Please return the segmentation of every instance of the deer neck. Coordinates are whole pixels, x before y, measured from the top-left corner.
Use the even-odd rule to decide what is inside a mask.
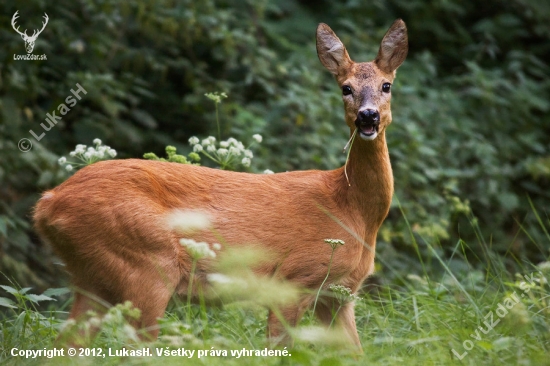
[[[361,216],[352,220],[362,219],[366,230],[365,235],[375,235],[388,213],[393,193],[393,178],[388,149],[385,137],[385,131],[381,131],[378,137],[372,141],[364,141],[357,135],[352,145],[347,166],[335,170],[334,184],[333,188],[340,205],[350,214]]]

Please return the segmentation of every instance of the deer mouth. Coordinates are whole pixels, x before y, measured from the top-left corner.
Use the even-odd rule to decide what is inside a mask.
[[[359,134],[362,139],[365,140],[373,140],[377,137],[380,123],[378,122],[369,123],[361,122],[358,120],[356,120],[355,124],[358,129]]]

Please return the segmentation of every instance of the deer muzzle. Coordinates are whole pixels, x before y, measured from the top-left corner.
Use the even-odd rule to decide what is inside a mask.
[[[355,121],[355,124],[357,128],[361,138],[365,140],[374,140],[377,136],[379,128],[380,122],[380,115],[378,111],[373,109],[366,109],[359,112]]]

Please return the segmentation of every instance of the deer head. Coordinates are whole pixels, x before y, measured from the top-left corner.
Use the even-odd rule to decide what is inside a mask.
[[[45,21],[43,24],[42,29],[38,30],[34,30],[32,36],[29,36],[26,34],[27,30],[23,32],[19,32],[19,25],[16,29],[16,20],[18,17],[18,10],[13,16],[11,23],[13,28],[17,33],[21,35],[25,43],[25,46],[27,53],[31,53],[35,45],[35,42],[39,34],[43,31],[47,24],[49,19],[46,12],[44,16]]]
[[[377,57],[372,62],[356,63],[351,60],[346,49],[340,40],[328,25],[321,23],[317,30],[317,50],[320,61],[335,77],[342,91],[346,122],[352,131],[358,128],[358,135],[364,140],[374,140],[391,122],[392,118],[390,109],[391,85],[394,79],[396,70],[405,59],[408,51],[407,29],[403,20],[397,19],[385,35],[381,43]]]

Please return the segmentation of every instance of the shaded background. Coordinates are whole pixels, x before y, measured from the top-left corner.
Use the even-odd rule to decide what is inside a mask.
[[[404,18],[409,30],[410,52],[407,60],[399,70],[393,91],[393,122],[387,134],[395,179],[396,196],[390,214],[379,235],[377,268],[379,281],[394,281],[393,267],[404,273],[422,271],[417,252],[431,271],[440,270],[427,243],[457,272],[470,270],[469,265],[486,264],[489,258],[500,256],[511,271],[522,261],[538,262],[548,258],[550,239],[547,232],[550,197],[550,2],[530,0],[490,1],[428,0],[350,1],[225,1],[213,0],[191,1],[47,1],[33,0],[23,2],[3,1],[0,6],[0,271],[21,285],[43,288],[64,284],[66,279],[51,252],[33,233],[29,215],[41,191],[59,184],[69,176],[56,162],[80,143],[89,145],[96,136],[118,151],[118,158],[139,157],[150,151],[162,155],[165,145],[172,144],[181,152],[189,152],[188,137],[215,135],[214,104],[203,95],[216,90],[230,95],[221,106],[222,135],[249,142],[252,134],[261,133],[265,140],[257,150],[250,172],[337,168],[346,158],[341,151],[347,139],[340,93],[330,74],[320,64],[315,53],[315,30],[318,22],[326,22],[336,31],[355,61],[373,60],[382,37],[395,18]],[[77,82],[89,92],[39,143],[31,137],[28,130],[41,131],[40,123],[69,95]],[[13,54],[25,54],[23,41],[9,23],[18,9],[20,30],[40,28],[44,11],[50,21],[37,41],[33,54],[47,54],[47,61],[15,61]],[[34,144],[32,151],[22,154],[16,145],[21,138],[30,138]]]

